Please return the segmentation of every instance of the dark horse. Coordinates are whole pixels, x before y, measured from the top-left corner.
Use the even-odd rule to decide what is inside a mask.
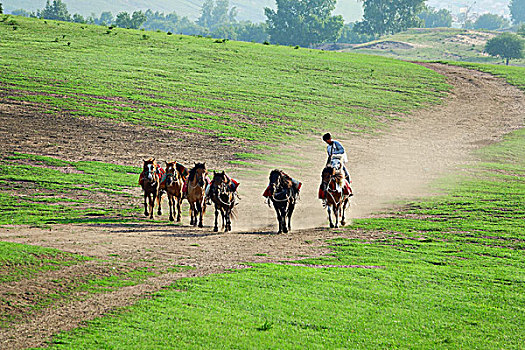
[[[153,219],[153,212],[156,198],[158,203],[158,215],[162,214],[161,210],[160,201],[159,191],[160,175],[159,167],[156,162],[154,157],[147,160],[143,160],[143,170],[139,178],[139,182],[144,192],[144,215],[146,216],[150,215],[150,219]],[[149,200],[149,214],[148,211],[148,207],[147,200]]]
[[[195,163],[195,166],[190,171],[188,179],[187,192],[187,196],[190,206],[190,217],[191,215],[190,225],[196,226],[203,227],[203,215],[206,209],[205,193],[205,189],[207,177],[207,172],[205,163]]]
[[[231,231],[231,219],[234,214],[234,209],[236,204],[235,197],[235,186],[232,185],[232,180],[223,172],[218,173],[214,171],[214,175],[209,192],[209,197],[215,205],[215,217],[214,232],[218,232],[218,214],[221,213],[222,221],[222,227],[226,232]]]
[[[341,216],[341,225],[345,226],[345,211],[349,201],[349,195],[345,194],[343,188],[345,185],[345,178],[341,171],[337,171],[333,166],[326,166],[322,172],[322,177],[321,190],[326,193],[326,205],[331,228],[337,228],[339,225],[339,219]],[[335,225],[333,224],[331,212],[333,211],[335,218]]]
[[[278,233],[287,233],[291,228],[291,217],[293,213],[298,195],[298,190],[294,187],[292,179],[281,170],[272,170],[269,177],[270,184],[269,188],[271,193],[268,204],[272,203],[276,212],[279,225],[279,229]],[[288,223],[286,222],[286,218],[288,218]]]

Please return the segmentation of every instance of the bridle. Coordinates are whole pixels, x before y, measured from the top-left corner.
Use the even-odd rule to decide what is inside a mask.
[[[341,196],[339,200],[340,201],[336,201],[334,195],[331,193],[336,193],[338,192],[335,188],[331,190],[330,186],[333,182],[335,186],[337,186],[336,179],[336,174],[331,174],[329,180],[330,181],[325,181],[324,178],[324,173],[323,175],[323,179],[322,183],[324,186],[324,191],[329,194],[333,201],[335,205],[340,205],[343,201],[344,197],[341,192]]]

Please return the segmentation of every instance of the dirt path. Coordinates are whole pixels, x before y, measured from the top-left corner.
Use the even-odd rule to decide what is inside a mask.
[[[225,234],[210,234],[211,215],[206,218],[207,229],[199,230],[186,227],[169,226],[165,223],[153,224],[74,226],[58,226],[50,230],[20,228],[0,229],[2,240],[46,246],[125,264],[137,264],[164,267],[183,265],[195,268],[184,272],[163,274],[137,286],[123,288],[114,292],[86,297],[79,294],[77,299],[36,312],[8,329],[0,329],[0,348],[10,349],[41,345],[54,333],[80,326],[82,322],[104,314],[117,307],[123,306],[184,276],[199,276],[245,266],[250,262],[276,262],[326,254],[325,240],[342,234],[314,227],[326,224],[326,215],[316,197],[319,175],[314,169],[322,169],[325,159],[325,148],[317,137],[311,144],[299,146],[305,167],[291,169],[290,173],[304,182],[304,189],[294,222],[295,228],[304,228],[285,235],[268,234],[275,229],[275,217],[272,210],[263,205],[261,184],[267,182],[264,176],[249,181],[242,179],[241,191],[242,201],[240,220],[234,226],[244,232]],[[350,213],[351,217],[364,217],[379,209],[391,207],[391,202],[431,194],[429,183],[443,174],[476,160],[473,150],[498,140],[507,133],[524,125],[525,95],[517,89],[490,75],[455,67],[432,64],[431,68],[447,76],[454,89],[441,106],[418,112],[393,125],[390,131],[380,136],[355,138],[350,135],[343,137],[334,132],[348,149],[356,194]],[[11,136],[8,148],[44,154],[57,154],[77,160],[84,150],[54,144],[45,137],[26,132],[10,135],[10,131],[17,130],[13,116],[17,109],[0,105],[0,115],[4,124],[0,124],[0,139]],[[134,142],[134,134],[145,143],[147,138],[141,130],[126,131],[128,126],[101,122],[95,126],[115,135],[124,132],[122,139],[105,138],[105,147],[96,147],[88,151],[90,159],[121,161],[127,163],[143,155],[130,153],[126,140]],[[100,270],[101,266],[89,266],[82,272],[73,268],[41,275],[37,278],[16,283],[0,285],[0,296],[15,297],[35,287],[44,288],[47,282],[74,273],[89,273],[91,268]],[[78,135],[97,143],[97,132],[90,129],[96,121],[86,119],[69,126],[68,132],[74,145]],[[27,110],[22,119],[25,123],[43,119]],[[347,230],[345,236],[364,237],[362,232]],[[37,128],[37,133],[46,133],[46,126],[44,120]],[[234,150],[235,144],[228,149],[215,149],[217,155]],[[19,145],[13,143],[13,138],[24,143]],[[168,141],[170,134],[160,136]],[[203,139],[205,145],[212,143]]]

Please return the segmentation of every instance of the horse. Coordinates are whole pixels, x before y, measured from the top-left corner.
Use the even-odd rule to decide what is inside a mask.
[[[170,213],[169,220],[174,221],[173,213],[175,213],[175,204],[176,202],[177,216],[177,222],[181,222],[181,214],[182,192],[183,185],[188,175],[187,169],[182,165],[176,162],[166,162],[166,173],[161,182],[160,188],[166,192],[168,197],[168,204]]]
[[[272,203],[277,215],[277,219],[279,224],[279,229],[278,233],[287,233],[291,228],[291,217],[293,213],[299,192],[294,186],[293,183],[292,178],[287,175],[282,171],[278,169],[271,171],[269,178],[270,184],[269,186],[270,190],[268,205]],[[288,223],[286,222],[286,218],[288,218]]]
[[[157,199],[158,207],[158,215],[162,215],[160,202],[161,196],[159,196],[160,182],[160,174],[159,167],[154,158],[151,158],[147,160],[143,160],[143,170],[139,177],[139,182],[144,192],[144,215],[147,216],[149,215],[150,219],[153,219],[153,213],[155,202]],[[148,211],[148,206],[147,202],[149,199],[149,214]]]
[[[206,209],[205,192],[205,188],[207,180],[207,172],[205,163],[195,163],[195,166],[190,170],[187,187],[187,196],[190,206],[190,225],[196,226],[203,227],[203,215]],[[196,217],[199,216],[199,219]]]
[[[345,219],[345,211],[349,201],[349,195],[345,194],[343,189],[345,185],[345,178],[342,172],[337,170],[332,165],[328,165],[323,169],[321,177],[322,178],[321,189],[325,193],[326,205],[331,228],[339,228],[339,219],[341,216],[341,225],[343,226],[346,224]],[[333,224],[331,212],[334,211],[335,221],[335,225]]]
[[[231,179],[223,172],[218,173],[214,171],[214,175],[209,192],[209,197],[215,205],[215,217],[214,232],[218,232],[218,217],[220,211],[222,220],[222,227],[226,232],[231,231],[231,218],[235,216],[234,209],[236,204],[235,201],[235,186],[233,186]]]

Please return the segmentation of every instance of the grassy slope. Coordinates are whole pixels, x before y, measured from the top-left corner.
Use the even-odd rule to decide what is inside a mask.
[[[10,17],[0,22],[0,33],[4,39],[0,43],[0,63],[3,73],[0,77],[0,92],[10,99],[30,101],[45,104],[50,111],[54,109],[70,111],[74,115],[86,115],[130,121],[152,126],[197,132],[215,132],[226,138],[238,138],[270,142],[343,126],[346,131],[370,131],[382,125],[378,117],[386,117],[437,102],[447,88],[442,77],[430,70],[408,63],[382,58],[235,42],[217,43],[211,39],[118,29]]]
[[[445,28],[436,28],[432,29],[411,29],[407,31],[383,37],[376,42],[388,41],[405,42],[415,46],[411,49],[364,49],[360,48],[370,43],[359,45],[354,49],[348,49],[347,52],[358,52],[378,55],[400,59],[409,60],[449,60],[470,62],[491,63],[502,63],[502,60],[487,55],[483,53],[486,41],[495,35],[498,32],[486,31],[473,31],[461,29]],[[525,65],[525,59],[520,60],[514,60],[512,64]]]
[[[139,212],[136,207],[132,207],[128,204],[118,202],[119,198],[130,198],[129,190],[137,186],[139,168],[128,166],[123,166],[98,162],[68,162],[48,157],[24,154],[16,154],[0,161],[0,225],[39,225],[57,223],[88,222],[124,220],[123,215],[131,219],[131,211]],[[89,197],[94,193],[103,194],[106,200],[99,204]],[[74,173],[65,171],[69,169],[75,169]],[[108,207],[107,202],[113,202],[112,206]]]
[[[354,268],[314,268],[276,265],[258,265],[251,269],[229,274],[177,281],[171,289],[159,292],[152,300],[142,301],[125,312],[91,322],[88,327],[60,335],[52,348],[61,349],[95,349],[101,346],[135,349],[204,348],[369,348],[450,348],[519,349],[525,341],[525,298],[522,291],[525,286],[525,235],[524,204],[525,198],[525,129],[506,138],[503,143],[483,150],[484,161],[450,191],[448,195],[412,205],[388,218],[359,220],[354,228],[385,233],[387,238],[370,242],[340,239],[333,242],[334,256],[308,262],[320,265],[352,265],[381,267],[376,269]]]

